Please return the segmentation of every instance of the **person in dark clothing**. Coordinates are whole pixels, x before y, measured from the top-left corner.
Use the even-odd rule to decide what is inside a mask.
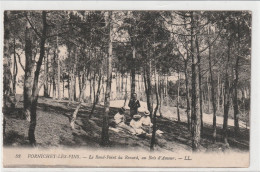
[[[140,103],[138,99],[137,101],[137,94],[135,93],[133,93],[132,98],[130,100],[128,105],[130,109],[130,115],[132,119],[134,117],[132,116],[138,113],[138,108],[140,107]]]

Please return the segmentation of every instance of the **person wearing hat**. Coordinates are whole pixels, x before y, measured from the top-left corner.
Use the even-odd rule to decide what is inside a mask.
[[[125,108],[123,107],[121,108],[120,108],[118,112],[114,117],[114,121],[116,125],[116,127],[118,127],[128,130],[133,133],[134,133],[134,132],[133,128],[132,128],[125,124],[126,119],[125,116]]]
[[[130,109],[130,115],[132,119],[134,117],[132,116],[138,113],[138,108],[140,107],[140,103],[138,99],[137,101],[137,94],[135,93],[133,93],[131,98],[128,104],[128,105]]]
[[[142,128],[143,128],[145,132],[150,133],[151,133],[153,124],[152,125],[151,119],[149,115],[150,115],[150,113],[147,109],[144,113],[144,115],[140,120],[142,123]]]
[[[142,122],[140,121],[141,115],[137,114],[135,114],[134,116],[133,114],[133,118],[130,122],[130,126],[134,129],[136,135],[141,135],[145,133],[145,132],[142,128]]]

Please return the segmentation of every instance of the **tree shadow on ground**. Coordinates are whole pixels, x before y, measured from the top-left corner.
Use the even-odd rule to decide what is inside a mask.
[[[75,121],[76,127],[76,131],[74,131],[74,141],[78,144],[82,144],[90,146],[92,145],[95,147],[99,146],[101,134],[102,126],[102,116],[104,112],[103,108],[104,107],[100,106],[96,108],[94,116],[90,119],[84,114],[80,114],[83,112],[81,109],[78,115],[76,122]],[[165,133],[161,136],[157,135],[156,140],[156,144],[157,146],[168,150],[172,150],[171,145],[168,145],[168,142],[175,142],[177,146],[183,143],[185,148],[189,147],[191,142],[190,140],[190,135],[184,123],[175,123],[165,118],[158,118],[158,123],[157,121],[158,128]],[[109,135],[110,139],[111,147],[120,148],[127,148],[134,149],[137,147],[143,148],[149,150],[150,146],[150,137],[140,138],[126,131],[115,132],[109,129]],[[110,108],[109,117],[110,122],[113,120],[113,116],[118,112],[118,108]],[[126,112],[126,118],[130,120],[129,109]],[[83,111],[86,112],[86,106]],[[173,147],[177,147],[175,145]]]
[[[160,117],[157,121],[157,128],[161,130],[166,134],[163,135],[167,135],[166,140],[169,141],[174,141],[179,143],[182,144],[189,146],[191,145],[191,135],[187,127],[186,123],[180,122],[172,121],[166,118]]]
[[[232,126],[228,126],[228,142],[230,146],[230,147],[241,150],[242,151],[248,151],[249,149],[249,130],[244,128],[240,128],[240,130],[239,135],[236,136],[234,131],[234,127]],[[212,125],[204,124],[203,134],[202,137],[202,141],[201,143],[204,147],[209,148],[211,147],[213,141],[213,137],[212,136],[213,130]],[[223,131],[222,126],[217,126],[217,134],[216,141],[222,143],[223,141]]]
[[[22,135],[15,131],[10,131],[6,133],[4,137],[3,145],[6,146],[18,146],[22,145],[25,146],[29,146],[29,142],[28,142],[26,137],[23,135]]]
[[[101,105],[97,105],[91,119],[88,118],[92,108],[91,104],[83,104],[79,111],[75,124],[75,129],[73,130],[70,125],[70,119],[74,111],[78,104],[78,102],[71,103],[69,107],[66,102],[58,102],[54,100],[46,98],[40,98],[37,111],[37,135],[41,146],[53,146],[62,145],[68,147],[83,147],[98,148],[100,142],[102,127],[102,118],[104,111],[104,107]],[[183,122],[178,122],[162,117],[157,117],[157,129],[158,129],[164,132],[161,136],[156,135],[156,147],[162,149],[173,151],[178,150],[191,150],[191,146],[192,140],[190,131],[187,128],[187,124]],[[14,144],[23,145],[28,145],[27,137],[26,139],[25,136],[28,130],[28,123],[24,120],[20,119],[22,108],[16,108],[5,112],[5,116],[9,119],[8,128],[4,141],[4,145],[10,145]],[[115,132],[109,129],[109,135],[111,144],[110,148],[134,149],[141,148],[149,150],[151,139],[148,137],[144,138],[140,138],[125,131]],[[230,147],[245,151],[249,150],[249,130],[240,128],[240,136],[234,136],[233,127],[229,127],[229,139]],[[222,146],[222,133],[221,135],[222,126],[217,126],[217,142],[214,146],[212,143],[212,126],[210,125],[204,124],[204,130],[201,140],[201,145],[205,148],[215,150]],[[111,107],[109,114],[109,121],[111,122],[114,116],[118,111],[120,109]],[[126,117],[129,124],[130,119],[129,110],[126,111]]]
[[[3,108],[3,113],[5,117],[16,119],[24,119],[23,110],[23,108],[19,107],[19,108],[17,107],[15,108]]]

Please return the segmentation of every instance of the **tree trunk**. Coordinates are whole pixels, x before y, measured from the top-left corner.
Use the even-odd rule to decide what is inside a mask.
[[[10,85],[11,84],[10,82],[12,77],[11,70],[11,62],[10,64],[11,58],[9,54],[10,36],[10,28],[9,23],[10,25],[9,17],[10,11],[5,11],[4,14],[4,47],[3,66],[4,67],[3,74],[3,111],[2,111],[4,116],[3,117],[3,135],[4,139],[6,137],[6,133],[5,132],[6,126],[5,111],[7,107],[7,100],[10,95],[11,90]]]
[[[4,77],[3,86],[4,86],[3,90],[4,102],[4,106],[6,109],[7,105],[7,98],[8,100],[11,93],[11,82],[12,78],[11,69],[11,64],[10,49],[9,44],[10,46],[10,34],[9,17],[10,11],[5,11],[4,14],[4,59],[3,63],[4,71],[3,73]]]
[[[149,64],[148,64],[146,69],[145,72],[144,77],[144,81],[146,84],[145,83],[147,102],[147,107],[150,113],[150,116],[152,119],[153,105],[152,91],[151,84],[152,86],[151,79],[151,60],[149,60]]]
[[[211,48],[209,45],[209,53],[208,57],[209,65],[210,76],[211,90],[212,101],[213,113],[213,143],[216,143],[216,136],[217,132],[216,128],[217,130],[216,125],[216,109],[217,111],[216,107],[215,96],[214,85],[213,74],[212,70],[211,57]]]
[[[224,106],[224,93],[225,95],[224,90],[224,84],[225,84],[223,80],[223,84],[222,82],[221,87],[222,92],[221,90],[222,96],[222,102],[221,105],[223,109]]]
[[[238,99],[237,94],[238,96],[238,90],[237,86],[238,88],[239,72],[239,66],[240,54],[239,56],[240,52],[240,30],[239,21],[238,24],[238,46],[237,51],[238,49],[238,55],[236,56],[235,73],[234,88],[233,97],[234,107],[233,105],[234,109],[234,123],[235,135],[238,136],[239,132],[239,116],[238,103]]]
[[[70,76],[69,74],[67,81],[68,86],[67,88],[68,94],[68,98],[70,102]]]
[[[190,115],[191,117],[190,111],[191,113],[190,108],[190,103],[189,96],[190,98],[189,93],[189,82],[188,73],[188,69],[187,60],[185,60],[185,83],[186,93],[187,109],[186,111],[187,115],[187,123],[189,131],[191,129],[190,126],[191,128]]]
[[[116,90],[115,91],[115,97],[117,97],[118,93],[118,72],[116,68],[115,75],[115,84],[116,82],[115,86]],[[112,83],[113,81],[113,76],[112,78]],[[113,91],[112,94],[113,96]],[[95,99],[95,95],[94,98]],[[94,101],[95,101],[96,100],[94,100]]]
[[[116,101],[117,99],[119,94],[120,94],[119,90],[120,78],[121,77],[117,77],[121,75],[120,74],[119,75],[117,70],[116,72]],[[94,95],[94,97],[95,97],[95,96]]]
[[[96,95],[95,91],[96,89],[95,88],[96,82],[95,84],[96,77],[96,73],[94,73],[93,80],[93,88],[92,86],[93,90],[93,104],[94,104],[96,100],[94,99],[96,99]]]
[[[65,84],[64,80],[64,76],[62,77],[63,89],[63,99],[65,97],[64,94]]]
[[[76,87],[76,75],[74,73],[74,85],[73,83],[74,87],[74,90],[73,88],[74,92],[73,94],[74,96],[74,101],[77,100],[77,96]]]
[[[180,117],[179,104],[179,99],[180,85],[180,74],[178,69],[178,80],[177,93],[177,110],[178,122],[180,122]]]
[[[121,74],[121,91],[123,94],[124,88],[124,82],[123,84],[124,80],[124,74]]]
[[[219,110],[220,108],[220,85],[219,87],[220,83],[219,78],[219,72],[218,74],[217,87],[217,109],[215,110]]]
[[[71,82],[70,89],[70,102],[74,102],[75,100],[75,74],[77,66],[77,59],[78,61],[77,52],[77,48],[75,48],[75,52],[74,56],[75,54],[75,59],[72,71],[73,72],[69,75],[71,75],[71,80],[70,84]]]
[[[47,28],[46,15],[46,11],[43,11],[42,14],[43,29],[42,32],[40,44],[40,54],[39,59],[37,63],[35,72],[34,73],[34,78],[32,92],[32,97],[31,112],[30,117],[31,117],[29,129],[28,133],[30,145],[34,146],[36,145],[35,135],[36,123],[37,116],[36,112],[37,108],[38,95],[41,87],[38,87],[39,74],[40,74],[41,67],[45,52],[45,48],[46,34]]]
[[[83,86],[82,88],[82,82],[80,72],[78,72],[78,80],[79,92],[79,96],[81,94],[82,90]]]
[[[90,72],[89,85],[89,90],[90,90],[89,94],[90,102],[92,102],[93,101],[92,96],[92,77]]]
[[[162,85],[164,84],[161,84],[165,81],[162,82],[161,80],[161,76],[159,74],[158,76],[158,85],[159,89],[158,87],[159,99],[159,110],[158,108],[159,112],[161,118],[162,116],[162,109],[161,111],[162,107],[162,102],[163,98],[161,97],[163,97],[162,92]]]
[[[74,74],[72,73],[70,74],[69,74],[71,79],[70,83],[70,87],[69,88],[70,94],[69,99],[70,97],[69,101],[69,105],[71,102],[74,102]]]
[[[49,62],[48,57],[49,53],[47,50],[47,53],[45,57],[44,56],[45,60],[44,71],[46,78],[44,86],[44,97],[49,97],[48,88],[48,75],[49,69],[48,64]]]
[[[57,61],[58,61],[58,70],[57,83],[58,99],[59,101],[61,97],[60,96],[60,64],[59,57]]]
[[[101,72],[99,72],[98,85],[97,91],[96,95],[95,100],[93,103],[92,109],[90,115],[89,116],[89,120],[91,118],[94,112],[96,104],[98,103],[100,94],[101,86],[101,82],[102,76]]]
[[[56,61],[57,51],[54,52],[53,61],[52,67],[53,69],[52,81],[53,87],[53,91],[52,89],[53,93],[52,98],[55,99],[56,97],[56,81],[55,77],[56,69]]]
[[[209,77],[207,74],[207,91],[208,95],[207,93],[208,107],[208,113],[210,113],[210,102],[211,104],[210,100],[211,102],[210,97],[210,88],[209,81]]]
[[[103,76],[102,78],[102,101],[104,101],[105,97],[105,81]]]
[[[155,67],[154,76],[155,87],[156,99],[156,105],[153,115],[153,125],[152,136],[151,140],[150,149],[152,151],[154,151],[155,140],[156,132],[156,115],[158,108],[159,103],[158,88],[158,82],[156,78],[157,78],[156,74],[157,75],[156,69]]]
[[[16,80],[18,69],[16,58],[16,48],[15,44],[16,46],[16,41],[14,37],[13,41],[13,45],[14,43],[13,48],[14,59],[13,70],[13,91],[14,97],[16,94]]]
[[[152,63],[150,59],[147,73],[147,89],[149,97],[149,101],[146,102],[150,104],[147,106],[149,111],[150,111],[150,116],[152,119],[153,106],[153,102],[152,87],[152,81],[151,83],[152,73],[151,75],[152,71]]]
[[[139,95],[141,92],[140,79],[140,75],[138,73],[138,89]]]
[[[203,108],[202,95],[203,95],[201,87],[202,83],[201,68],[201,59],[199,49],[198,37],[196,36],[195,42],[196,44],[197,51],[198,67],[199,82],[198,87],[199,85],[199,99],[200,103],[199,101],[200,109],[200,115],[201,125],[201,129],[200,134],[203,135]]]
[[[225,80],[225,84],[224,101],[224,110],[223,127],[223,135],[224,143],[228,146],[229,146],[228,141],[228,116],[230,104],[230,90],[229,73],[230,69],[229,71],[230,56],[231,40],[229,40],[228,45],[228,55],[226,63]]]
[[[104,106],[104,110],[102,128],[101,139],[101,143],[99,143],[103,146],[108,146],[109,144],[109,132],[108,134],[109,127],[108,123],[109,118],[110,100],[111,87],[112,77],[112,58],[113,54],[112,53],[112,32],[113,28],[112,23],[112,11],[109,11],[109,21],[108,25],[109,29],[109,46],[108,50],[107,67],[107,80],[105,97]]]
[[[147,85],[146,72],[147,74],[146,70],[148,69],[144,68],[143,69],[143,77],[145,90],[147,101],[147,109],[148,107],[149,102],[148,104],[148,102],[150,99],[149,98]]]
[[[57,60],[58,68],[57,71],[58,69],[57,83],[58,98],[59,101],[61,97],[60,96],[60,62],[59,58],[58,43],[58,36],[57,38],[57,42],[56,40],[57,44],[56,46],[58,47],[56,47],[57,51]]]
[[[194,151],[198,151],[200,144],[200,132],[201,128],[200,124],[201,120],[200,119],[200,105],[199,100],[200,98],[199,93],[200,95],[199,84],[199,74],[198,63],[198,59],[195,55],[194,57],[194,42],[193,40],[194,36],[193,29],[194,25],[193,16],[193,12],[191,12],[191,48],[192,66],[192,112],[191,116],[192,122],[192,150]]]
[[[70,121],[70,126],[71,124],[72,129],[75,129],[75,123],[77,116],[77,115],[82,104],[84,102],[82,96],[83,96],[83,92],[85,91],[86,87],[86,79],[84,84],[83,85],[82,91],[83,90],[80,94],[79,97],[80,104],[79,102],[79,104],[76,108],[73,114],[72,113],[72,117]]]
[[[118,75],[119,79],[118,77],[118,91],[120,97],[122,92],[121,87],[121,82],[122,78],[121,77],[121,73],[119,71]]]
[[[30,122],[28,134],[29,141],[31,145],[32,146],[36,146],[35,132],[37,120],[36,121],[37,116],[36,112],[37,108],[37,97],[36,99],[32,99],[30,115]]]
[[[127,94],[127,83],[128,77],[128,73],[126,71],[126,79],[125,90],[124,103],[124,108],[126,106]]]
[[[133,49],[133,55],[132,59],[131,74],[131,98],[134,92],[135,94],[135,62],[136,50],[134,46]]]
[[[51,88],[52,82],[52,78],[49,78],[50,80],[48,87],[48,95],[51,95]]]
[[[168,91],[168,75],[167,73],[166,80],[165,91],[166,103],[167,108],[169,104]]]
[[[31,103],[32,94],[32,90],[33,84],[32,86],[33,80],[33,70],[34,66],[32,54],[32,42],[33,32],[31,27],[28,21],[27,22],[25,33],[25,66],[24,85],[23,91],[24,97],[24,113],[27,121],[30,121]]]
[[[56,85],[55,78],[55,74],[53,74],[53,78],[52,79],[53,83],[52,84],[53,89],[52,92],[53,90],[53,94],[52,98],[55,99],[56,97]]]
[[[80,88],[82,92],[83,84],[84,82],[85,84],[85,80],[87,80],[86,76],[83,72],[82,78],[81,76],[82,80],[81,78],[81,88]],[[85,102],[86,99],[86,93],[84,90],[83,93],[82,97]]]

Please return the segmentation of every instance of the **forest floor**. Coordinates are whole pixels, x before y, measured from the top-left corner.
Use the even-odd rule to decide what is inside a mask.
[[[166,106],[162,106],[161,110],[162,114],[163,117],[168,118],[172,120],[177,121],[178,119],[177,112],[177,108],[175,107]],[[209,113],[203,113],[203,122],[211,126],[213,118],[213,114],[212,113],[208,114]],[[111,107],[119,108],[124,106],[124,100],[114,100],[116,101],[111,101],[110,104]],[[180,108],[179,107],[180,113],[180,120],[183,122],[187,123],[186,109]],[[140,112],[144,112],[146,109],[147,111],[147,104],[146,102],[140,101],[140,103],[141,107],[137,110]],[[224,125],[223,124],[223,115],[221,116],[216,116],[216,124],[220,126]],[[239,126],[243,128],[250,128],[248,125],[247,127],[245,122],[240,120],[239,122]],[[234,119],[230,118],[228,118],[228,125],[233,126],[234,126]],[[130,108],[126,105],[128,105],[128,101],[127,99],[125,108],[128,109]],[[159,111],[157,111],[157,116],[159,116]],[[153,108],[155,108],[156,104],[155,105],[154,103]],[[219,114],[218,112],[217,115]]]
[[[39,97],[37,113],[37,125],[35,133],[37,144],[40,147],[48,148],[49,147],[69,147],[74,148],[78,147],[99,148],[100,138],[101,134],[103,107],[102,105],[97,105],[93,116],[90,120],[88,116],[92,108],[91,104],[83,104],[79,111],[74,131],[70,125],[70,118],[74,110],[78,104],[77,102],[68,105],[68,101],[64,100],[60,101],[47,98]],[[167,112],[160,117],[157,118],[157,127],[164,133],[160,136],[156,135],[156,144],[155,149],[159,151],[191,151],[191,134],[187,128],[187,125],[185,121],[179,122],[176,121],[176,110],[172,109],[167,109]],[[249,129],[241,127],[239,136],[234,136],[234,127],[229,124],[228,130],[230,149],[227,149],[222,142],[221,131],[222,125],[217,125],[217,141],[214,145],[212,142],[212,126],[210,122],[205,122],[201,142],[201,150],[206,152],[217,151],[236,151],[245,152],[249,151]],[[27,137],[29,122],[23,119],[22,118],[23,103],[22,101],[18,103],[17,108],[7,110],[5,114],[6,124],[4,142],[3,140],[4,146],[19,147],[25,147],[30,146]],[[150,144],[150,138],[140,138],[125,131],[116,132],[112,130],[109,130],[109,135],[111,143],[110,149],[111,148],[133,150],[149,150]],[[112,107],[110,109],[109,118],[112,122],[114,114],[118,112],[118,107]],[[185,119],[186,115],[184,109],[181,109],[181,119]],[[129,110],[127,110],[127,119],[130,120],[129,114]],[[118,103],[113,103],[112,101],[111,106],[114,104],[118,105]],[[175,116],[170,116],[169,112]]]

